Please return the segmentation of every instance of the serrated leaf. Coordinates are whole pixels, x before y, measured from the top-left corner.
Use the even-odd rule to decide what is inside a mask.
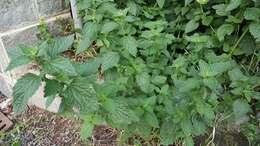
[[[133,1],[128,1],[127,5],[129,9],[129,12],[133,15],[135,16],[137,14],[138,10],[138,5]]]
[[[187,33],[191,32],[195,30],[199,27],[199,23],[196,21],[192,19],[193,20],[191,20],[186,24],[185,29],[185,33]]]
[[[34,47],[27,45],[21,44],[19,45],[18,45],[21,50],[23,54],[23,55],[28,56],[32,56],[36,55],[36,54],[38,50],[36,47]]]
[[[102,28],[101,31],[101,33],[108,33],[114,30],[119,26],[116,22],[110,21],[109,22],[105,22],[105,23]]]
[[[91,117],[89,116],[84,120],[84,124],[83,122],[80,132],[80,135],[82,139],[86,139],[92,136],[92,133],[94,129],[94,124],[91,120]]]
[[[36,75],[31,73],[27,73],[19,79],[17,81],[14,87],[13,88],[13,95],[12,93],[13,99],[13,109],[15,113],[21,113],[25,111],[26,109],[27,103],[30,97],[32,97],[35,92],[37,91],[41,84],[41,79],[40,77]]]
[[[166,0],[156,0],[158,5],[159,5],[160,8],[163,8],[165,1]]]
[[[200,71],[200,75],[203,77],[212,77],[223,73],[229,70],[232,66],[232,64],[231,63],[227,61],[228,62],[221,62],[217,63],[209,64],[202,60],[200,60],[199,63]]]
[[[67,88],[62,95],[62,96],[66,97],[64,98],[66,106],[70,107],[74,107],[79,109],[81,113],[88,113],[96,111],[99,107],[98,102],[96,97],[96,93],[93,87],[93,86],[87,78],[77,78],[72,81],[72,82]]]
[[[259,40],[260,38],[260,23],[258,22],[254,22],[249,25],[249,30],[250,32],[254,37],[255,38]]]
[[[164,76],[155,76],[152,80],[153,83],[158,85],[163,84],[166,82],[167,78]]]
[[[194,133],[196,135],[201,135],[205,133],[206,133],[207,128],[206,127],[205,123],[203,121],[197,120],[196,119],[192,121],[194,130],[193,134]]]
[[[104,70],[107,70],[117,65],[119,61],[120,57],[118,53],[114,52],[109,52],[105,54],[104,55],[102,58],[102,66]]]
[[[202,19],[202,24],[206,26],[209,26],[213,20],[214,19],[213,16],[203,16]]]
[[[172,136],[174,133],[172,126],[175,125],[169,120],[164,120],[161,126],[160,131],[161,144],[164,145],[168,145],[172,144],[173,140],[173,136]]]
[[[63,52],[69,49],[70,49],[70,48],[72,45],[74,41],[74,35],[69,35],[69,36],[57,38],[53,40],[54,41],[50,44],[49,45],[47,49],[47,54],[52,57],[54,57]]]
[[[89,48],[91,46],[93,41],[96,40],[98,32],[99,32],[99,25],[97,23],[91,22],[89,22],[85,24],[83,30],[83,35],[81,41],[79,42],[79,46],[76,51],[76,54],[78,54]]]
[[[206,4],[210,1],[208,0],[198,0],[196,1],[200,4]]]
[[[234,81],[244,81],[248,79],[241,71],[240,69],[236,68],[234,68],[234,69],[228,72],[228,74],[231,80]]]
[[[217,4],[219,5],[214,5],[212,8],[216,10],[216,14],[218,14],[220,16],[225,16],[229,13],[226,11],[225,12],[227,5],[223,4]]]
[[[182,130],[185,135],[188,136],[192,134],[192,131],[193,127],[191,122],[192,121],[188,119],[184,119],[183,121],[182,119],[181,126]]]
[[[94,58],[96,59],[90,60],[87,62],[82,63],[74,62],[73,61],[73,65],[77,73],[82,76],[87,76],[92,74],[97,73],[99,68],[102,63],[102,59],[98,58]]]
[[[186,80],[174,80],[174,83],[176,87],[180,92],[185,93],[189,92],[194,89],[197,88],[199,88],[201,84],[200,80],[199,80],[195,78],[190,78]]]
[[[77,74],[77,73],[71,62],[68,58],[60,57],[57,58],[52,60],[49,61],[51,62],[47,62],[43,64],[43,70],[47,72],[47,73],[56,74],[61,73],[61,72],[71,76],[76,76]]]
[[[260,16],[260,9],[258,8],[247,8],[244,13],[244,18],[247,20],[251,20],[258,21]]]
[[[138,85],[143,92],[148,93],[150,92],[150,77],[147,73],[143,73],[141,74],[136,76],[136,81]]]
[[[137,52],[137,42],[135,38],[131,36],[126,36],[125,38],[124,36],[122,43],[123,43],[123,47],[128,50],[128,51],[131,55],[136,56]]]
[[[210,106],[210,105],[200,102],[196,103],[196,108],[199,114],[205,117],[205,118],[209,120],[213,120],[215,117],[215,116],[214,112]]]
[[[92,40],[88,37],[84,37],[84,39],[80,40],[78,50],[77,48],[76,54],[80,54],[82,52],[86,50],[92,45],[93,41],[94,40]]]
[[[48,108],[52,103],[55,99],[56,96],[54,95],[50,95],[52,96],[45,97],[47,98],[45,103],[45,107]]]
[[[207,35],[200,35],[196,33],[191,36],[185,36],[185,39],[190,42],[195,43],[206,43],[211,41],[211,36]]]
[[[226,11],[228,12],[233,10],[237,8],[242,4],[243,0],[231,0],[229,4],[227,6],[225,10]]]
[[[155,112],[145,112],[144,117],[145,122],[151,126],[155,128],[158,128],[159,126],[159,122],[155,114],[153,113]]]
[[[189,5],[193,0],[185,0],[185,6]]]
[[[136,115],[128,106],[126,102],[126,101],[122,100],[124,99],[119,99],[123,97],[119,97],[115,99],[106,99],[102,104],[105,109],[110,113],[109,115],[109,119],[111,119],[114,123],[123,124],[131,124],[133,122],[137,122],[139,119]]]
[[[234,26],[230,24],[224,24],[220,26],[217,30],[217,36],[220,41],[223,41],[226,35],[230,35],[234,30]]]
[[[8,66],[7,65],[6,71],[9,71],[17,67],[28,64],[29,63],[32,61],[29,57],[25,56],[19,56],[17,57],[12,59]]]
[[[194,142],[192,137],[190,136],[186,137],[185,136],[184,143],[185,141],[185,146],[194,146]]]
[[[46,82],[44,89],[44,97],[48,97],[52,95],[56,95],[62,88],[62,85],[56,80],[50,80],[48,79],[44,82]]]
[[[250,106],[246,100],[241,100],[240,99],[236,100],[233,104],[233,109],[234,115],[236,120],[238,120],[242,117],[246,115],[251,109]]]

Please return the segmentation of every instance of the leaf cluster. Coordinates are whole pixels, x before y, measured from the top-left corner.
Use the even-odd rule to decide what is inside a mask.
[[[71,112],[75,108],[79,110],[79,115],[85,119],[82,130],[82,137],[86,138],[90,136],[95,125],[105,122],[112,127],[124,130],[122,138],[126,140],[134,135],[138,135],[147,142],[155,140],[165,146],[181,140],[188,146],[194,145],[193,137],[208,133],[211,128],[216,126],[222,118],[227,123],[239,122],[241,118],[248,117],[248,123],[259,123],[260,95],[260,76],[259,72],[260,50],[260,2],[253,0],[217,0],[211,1],[201,0],[78,0],[79,13],[83,21],[83,28],[80,33],[81,37],[75,41],[73,35],[65,37],[44,41],[34,47],[20,45],[18,53],[8,67],[8,70],[29,63],[34,63],[40,66],[40,75],[27,74],[18,80],[14,88],[14,110],[19,113],[25,110],[28,99],[40,87],[41,81],[45,83],[45,95],[49,104],[58,95],[63,98],[61,111]],[[72,59],[64,57],[60,54],[72,48],[72,45],[76,54],[82,54],[91,49],[96,49],[97,55],[93,58],[89,59],[82,63],[77,62]],[[104,77],[103,83],[97,82],[101,73]]]

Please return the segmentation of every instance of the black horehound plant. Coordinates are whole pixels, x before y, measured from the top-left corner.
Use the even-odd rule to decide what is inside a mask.
[[[151,142],[155,141],[159,144],[166,145],[181,141],[188,146],[194,145],[193,138],[205,134],[211,134],[212,129],[218,129],[218,124],[241,123],[241,129],[254,145],[259,140],[260,80],[259,68],[260,54],[260,1],[256,0],[125,0],[78,0],[78,11],[83,23],[83,28],[80,32],[81,37],[75,41],[74,35],[43,41],[37,45],[31,46],[21,45],[9,65],[7,71],[25,64],[32,63],[38,66],[40,71],[39,75],[28,73],[19,79],[13,89],[13,108],[16,113],[25,112],[27,102],[43,82],[45,83],[44,94],[50,104],[55,95],[62,97],[61,112],[73,112],[73,108],[77,109],[84,121],[81,134],[84,139],[90,136],[95,125],[105,122],[110,126],[122,130],[121,139],[126,140],[130,137],[138,136],[142,142]],[[78,62],[76,58],[65,56],[64,52],[69,50],[77,56],[82,54],[88,58]],[[103,83],[97,82],[100,77],[103,73]],[[214,135],[211,135],[211,139],[208,144],[214,143]]]

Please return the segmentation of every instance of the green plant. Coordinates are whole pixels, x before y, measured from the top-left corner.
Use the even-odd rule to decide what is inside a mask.
[[[243,117],[252,120],[260,120],[255,116],[259,113],[260,97],[259,55],[260,51],[260,3],[255,0],[216,0],[212,1],[198,0],[111,0],[78,0],[79,13],[82,18],[84,25],[79,39],[74,41],[74,35],[60,38],[55,38],[51,41],[45,41],[34,47],[29,46],[20,48],[22,53],[9,64],[8,70],[24,64],[33,62],[40,67],[40,75],[28,73],[18,80],[14,88],[13,95],[14,99],[13,103],[14,111],[20,113],[24,111],[28,100],[40,86],[41,82],[45,82],[45,97],[52,101],[57,94],[62,98],[62,104],[61,111],[72,112],[75,108],[85,121],[83,125],[81,134],[83,138],[88,138],[91,134],[94,126],[104,122],[113,127],[123,130],[122,140],[126,140],[134,135],[141,137],[140,142],[157,142],[164,145],[182,141],[188,146],[194,145],[193,137],[204,134],[211,131],[219,117],[228,123],[239,122]],[[93,50],[97,54],[82,62],[74,62],[75,58],[62,57],[62,52],[72,49],[72,45],[75,56],[82,54],[87,50]],[[210,142],[214,144],[214,139]]]

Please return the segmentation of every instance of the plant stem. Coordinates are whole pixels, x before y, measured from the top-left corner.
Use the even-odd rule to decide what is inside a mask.
[[[246,28],[246,29],[240,37],[232,48],[231,53],[230,51],[229,55],[232,56],[235,50],[238,46],[248,31],[249,31],[249,27]]]

